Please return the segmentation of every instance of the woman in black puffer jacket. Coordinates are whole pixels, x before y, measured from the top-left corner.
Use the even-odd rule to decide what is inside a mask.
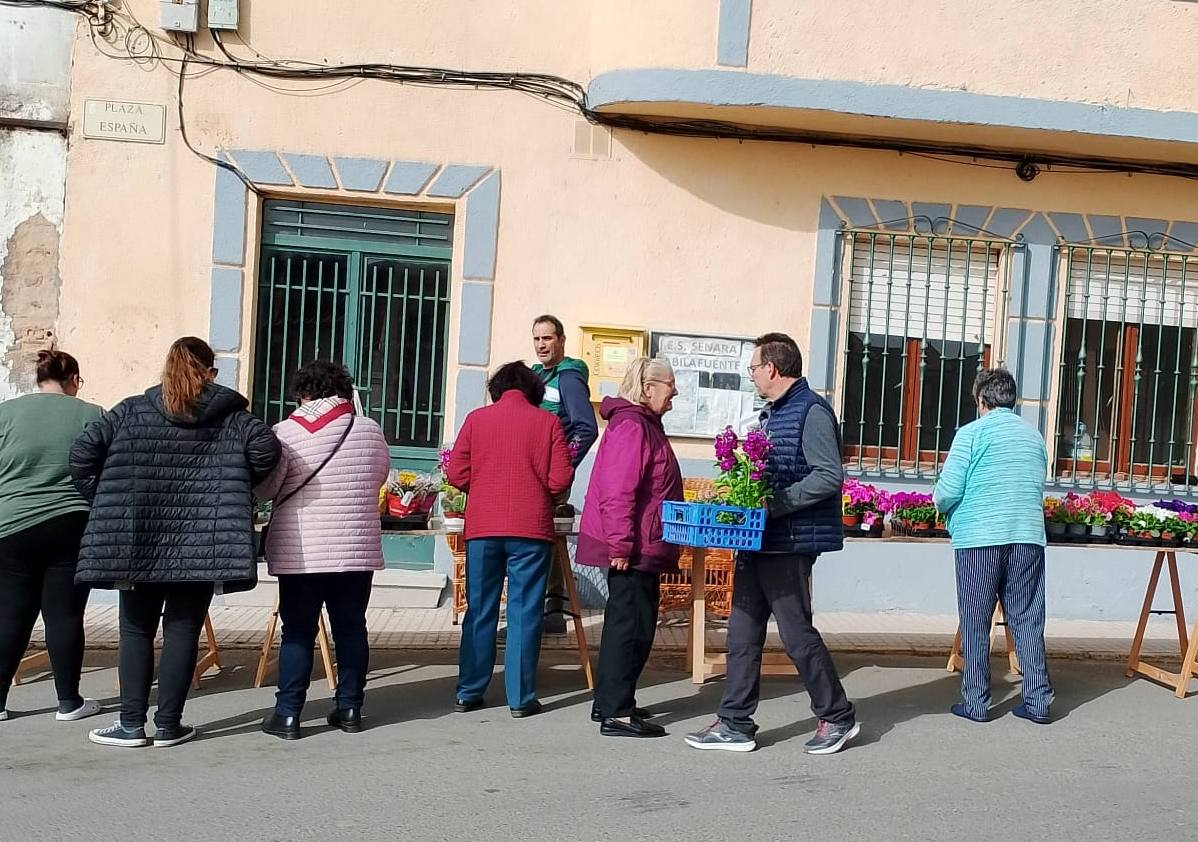
[[[76,487],[93,505],[82,545],[76,579],[79,584],[120,589],[119,673],[121,690],[121,717],[113,726],[90,732],[92,743],[136,748],[150,744],[145,732],[150,688],[154,677],[154,642],[161,618],[163,637],[154,746],[173,746],[195,737],[196,729],[182,724],[182,714],[196,664],[199,635],[217,585],[227,592],[252,588],[257,580],[250,489],[267,477],[279,459],[279,444],[272,430],[247,412],[247,399],[217,383],[213,349],[196,337],[176,340],[168,353],[161,384],[124,401],[84,431],[71,449],[70,468]]]

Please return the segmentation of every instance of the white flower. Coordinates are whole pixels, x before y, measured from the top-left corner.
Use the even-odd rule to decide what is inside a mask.
[[[1152,505],[1144,505],[1136,508],[1135,513],[1151,517],[1160,522],[1163,522],[1174,515],[1174,512]]]

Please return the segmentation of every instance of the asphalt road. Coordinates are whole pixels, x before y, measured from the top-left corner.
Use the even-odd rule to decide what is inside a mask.
[[[814,727],[806,695],[795,679],[766,678],[756,753],[697,752],[683,744],[682,734],[710,723],[721,684],[694,688],[673,662],[653,663],[638,700],[658,711],[671,736],[660,740],[604,739],[589,720],[590,697],[569,661],[542,670],[543,716],[511,720],[497,679],[487,697],[499,706],[464,715],[451,713],[455,672],[452,653],[377,652],[367,700],[368,732],[350,736],[324,728],[329,692],[323,682],[315,683],[303,740],[288,744],[260,733],[258,724],[273,702],[271,689],[250,690],[252,654],[225,653],[235,667],[207,680],[188,706],[186,719],[203,730],[200,740],[174,749],[112,749],[89,744],[85,731],[112,721],[110,713],[75,724],[52,720],[53,686],[45,680],[14,688],[8,702],[13,719],[0,724],[0,840],[454,840],[821,840],[1198,840],[1198,698],[1182,701],[1147,681],[1127,681],[1117,665],[1053,662],[1057,722],[1045,728],[1009,716],[1018,686],[1003,678],[996,659],[996,720],[981,726],[948,715],[958,687],[939,660],[842,656],[837,659],[865,730],[857,743],[837,756],[809,758],[800,747]],[[116,704],[111,653],[89,657],[83,692]]]

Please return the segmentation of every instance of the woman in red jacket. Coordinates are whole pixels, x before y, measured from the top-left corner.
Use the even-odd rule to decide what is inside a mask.
[[[667,734],[663,727],[645,720],[651,713],[635,706],[635,687],[652,649],[660,599],[660,575],[678,570],[679,548],[662,540],[661,502],[683,499],[681,471],[661,422],[677,393],[673,371],[667,360],[641,357],[631,363],[616,398],[604,398],[599,415],[607,421],[589,483],[578,540],[577,563],[607,568],[609,594],[606,606],[597,680],[595,719],[601,721],[600,732],[607,736],[655,737]]]
[[[448,482],[468,494],[465,528],[467,611],[463,622],[455,712],[468,712],[484,706],[483,696],[494,669],[499,608],[505,573],[507,578],[507,633],[504,676],[507,699],[513,718],[532,716],[542,711],[534,689],[543,623],[543,605],[554,537],[553,512],[554,499],[569,489],[574,473],[559,418],[539,407],[544,395],[544,384],[524,363],[515,361],[498,368],[487,385],[492,404],[468,413],[445,469]]]

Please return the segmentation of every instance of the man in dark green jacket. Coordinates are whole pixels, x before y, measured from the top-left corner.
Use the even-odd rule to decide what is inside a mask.
[[[576,470],[598,437],[598,428],[594,408],[590,400],[588,367],[584,361],[565,356],[565,333],[561,321],[553,315],[537,316],[533,324],[533,346],[538,362],[531,367],[546,385],[546,393],[541,408],[556,414],[559,418],[572,453],[572,465]],[[546,633],[563,634],[566,630],[563,608],[565,584],[559,569],[555,565],[550,568],[544,627]]]

